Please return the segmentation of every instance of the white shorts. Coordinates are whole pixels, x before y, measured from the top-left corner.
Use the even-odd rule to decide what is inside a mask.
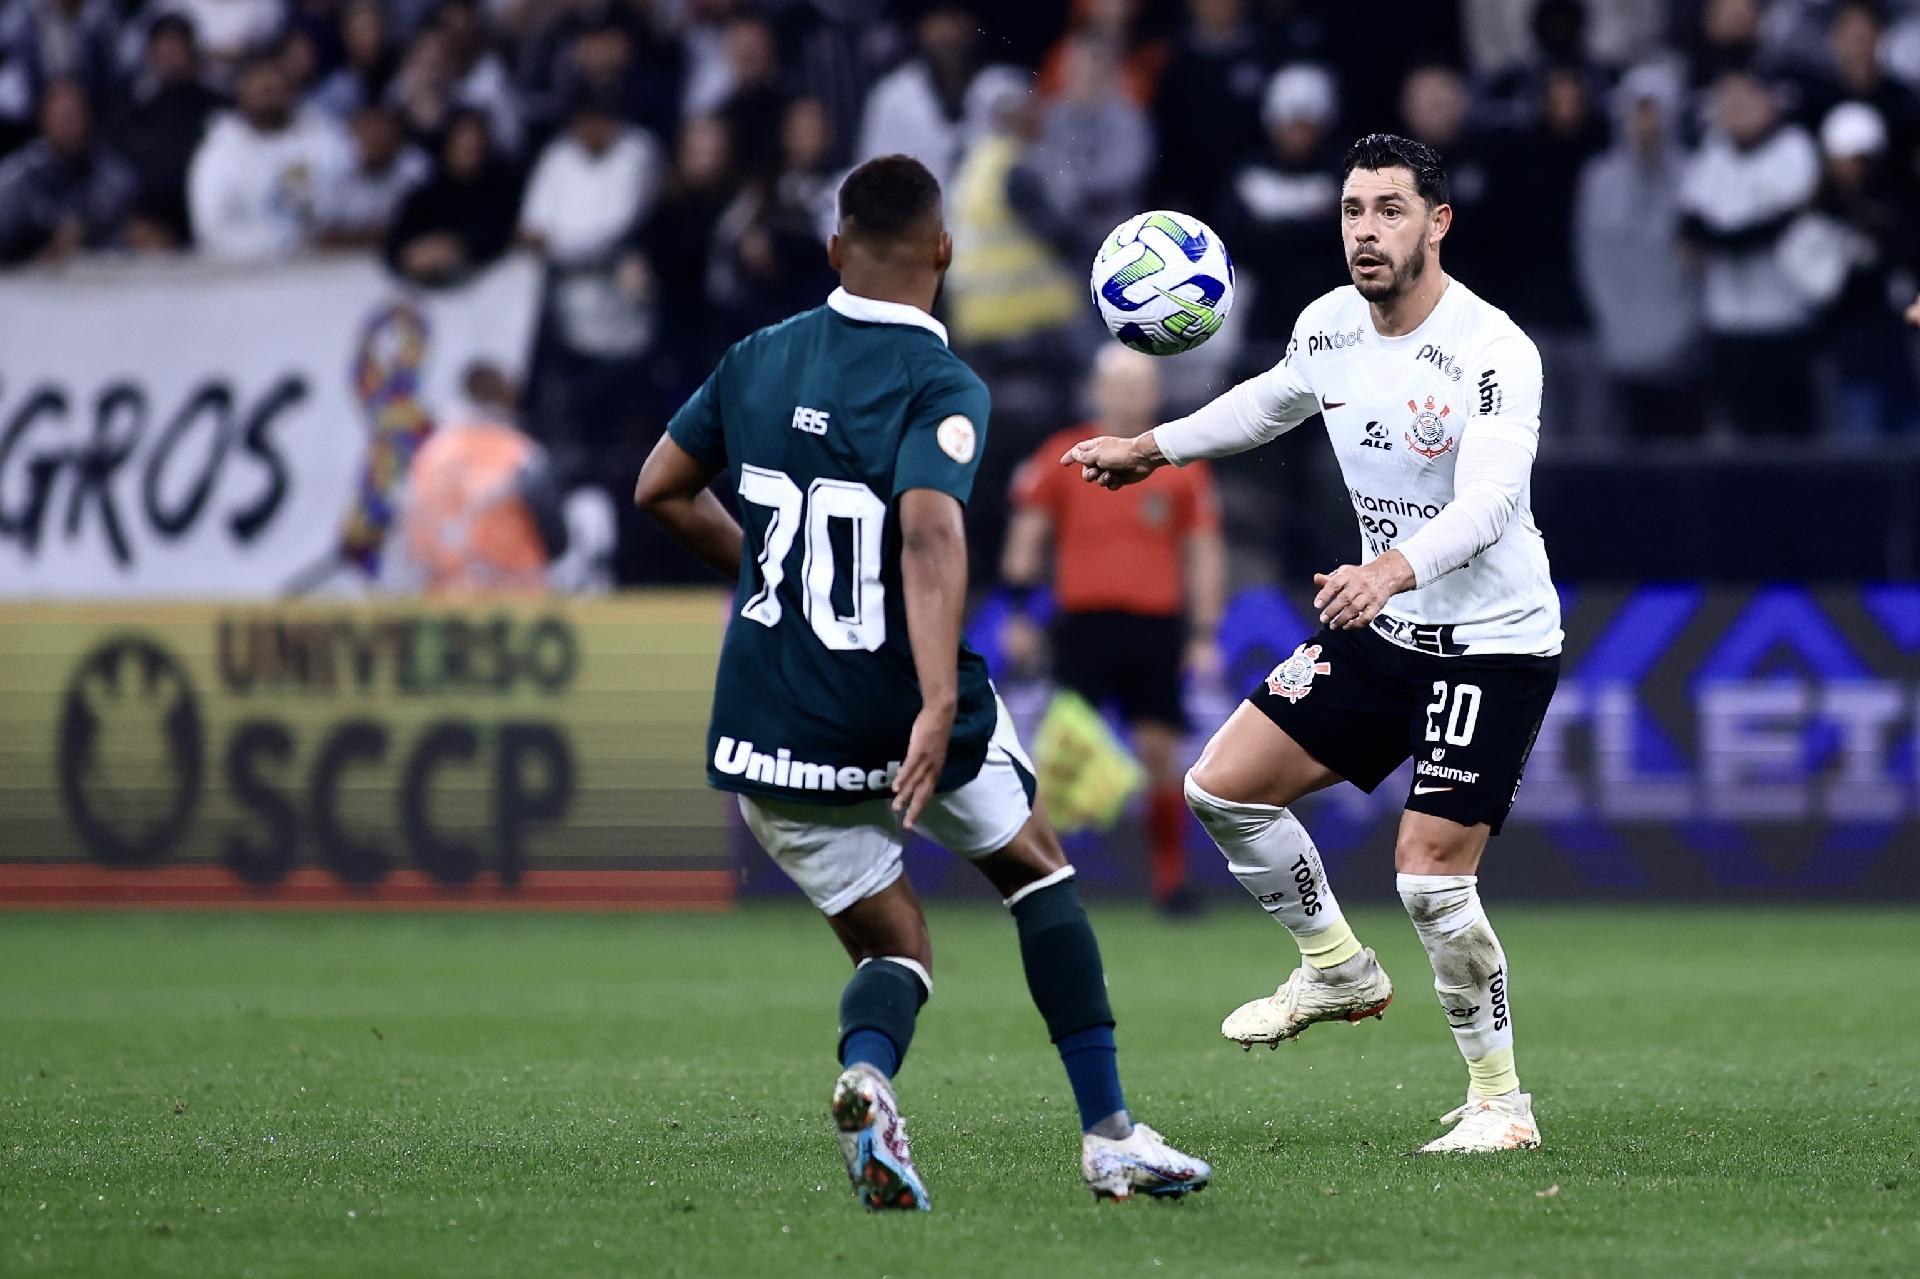
[[[890,886],[901,874],[905,833],[891,807],[890,795],[843,806],[808,804],[741,794],[738,798],[741,814],[763,848],[824,914],[835,915]],[[992,854],[1010,843],[1033,812],[1029,791],[1036,773],[1019,740],[1010,716],[996,695],[997,721],[983,765],[975,777],[956,790],[934,796],[923,811],[917,830],[950,851],[970,859]]]

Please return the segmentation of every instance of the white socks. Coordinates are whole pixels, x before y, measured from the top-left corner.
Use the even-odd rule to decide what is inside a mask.
[[[1328,969],[1358,954],[1361,949],[1328,884],[1317,849],[1302,824],[1284,807],[1222,800],[1200,787],[1189,771],[1184,788],[1188,804],[1227,859],[1231,871],[1266,910],[1290,932],[1309,966]]]
[[[1514,1065],[1512,1023],[1507,992],[1506,958],[1479,902],[1476,876],[1402,875],[1397,875],[1398,892],[1430,959],[1436,977],[1435,988],[1469,1071],[1472,1093],[1487,1098],[1516,1090],[1519,1085]]]

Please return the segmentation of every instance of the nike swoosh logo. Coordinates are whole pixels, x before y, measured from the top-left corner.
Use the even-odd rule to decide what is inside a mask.
[[[1413,787],[1413,794],[1418,795],[1452,791],[1455,787],[1449,786],[1425,786],[1417,782]]]
[[[1321,401],[1323,410],[1330,410],[1345,407],[1347,402],[1331,402],[1322,394]]]

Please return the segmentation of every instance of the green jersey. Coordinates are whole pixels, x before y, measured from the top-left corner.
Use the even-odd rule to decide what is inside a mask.
[[[676,443],[709,467],[732,472],[745,536],[737,590],[719,665],[708,745],[710,782],[721,789],[824,804],[849,804],[887,794],[905,752],[921,702],[901,588],[898,498],[910,489],[927,488],[967,501],[985,438],[990,399],[985,385],[946,345],[944,328],[918,309],[835,291],[826,305],[760,331],[735,345],[667,427]],[[962,642],[958,658],[958,701],[955,725],[938,791],[950,791],[973,779],[983,762],[997,714],[984,660]]]

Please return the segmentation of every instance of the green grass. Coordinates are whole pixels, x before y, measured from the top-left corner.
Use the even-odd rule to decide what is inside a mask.
[[[1190,1202],[1093,1206],[1079,1184],[1072,1102],[1021,983],[1011,926],[997,909],[946,908],[934,916],[939,987],[900,1083],[935,1213],[869,1217],[850,1196],[823,1116],[842,962],[824,926],[800,908],[756,907],[723,918],[0,915],[0,1275],[247,1276],[833,1275],[837,1276],[1616,1275],[1895,1275],[1920,1273],[1920,927],[1903,912],[1572,911],[1494,907],[1513,967],[1520,1063],[1548,1141],[1544,1151],[1477,1160],[1407,1158],[1463,1091],[1463,1074],[1405,917],[1368,912],[1355,921],[1401,983],[1385,1021],[1318,1028],[1282,1051],[1244,1054],[1215,1036],[1222,1012],[1274,983],[1287,956],[1286,937],[1236,899],[1203,925],[1173,928],[1132,910],[1099,907],[1132,1109],[1217,1165],[1216,1185]]]

